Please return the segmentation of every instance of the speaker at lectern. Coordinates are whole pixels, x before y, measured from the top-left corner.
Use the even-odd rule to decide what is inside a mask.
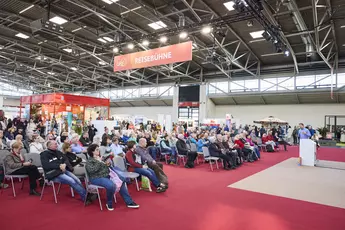
[[[316,143],[313,141],[309,139],[302,139],[300,140],[299,149],[299,155],[301,159],[301,165],[306,166],[310,166],[314,167],[316,162]]]

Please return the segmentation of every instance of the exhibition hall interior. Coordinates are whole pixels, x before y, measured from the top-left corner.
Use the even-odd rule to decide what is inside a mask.
[[[0,230],[89,229],[100,228],[188,230],[345,230],[345,0],[0,0]]]

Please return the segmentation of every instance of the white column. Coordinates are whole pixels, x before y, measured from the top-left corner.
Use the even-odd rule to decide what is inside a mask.
[[[179,88],[178,86],[174,86],[173,89],[174,89],[173,92],[174,92],[173,95],[173,101],[172,116],[171,118],[172,122],[177,123],[178,121],[178,111],[179,105],[178,107],[179,103]]]
[[[207,117],[207,98],[208,100],[207,93],[207,87],[205,83],[202,83],[200,86],[200,94],[199,117],[199,122],[201,123],[205,122],[204,121]]]

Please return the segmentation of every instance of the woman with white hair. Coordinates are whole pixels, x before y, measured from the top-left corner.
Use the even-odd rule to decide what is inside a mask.
[[[187,147],[186,143],[184,139],[184,135],[183,134],[179,134],[178,137],[178,139],[176,143],[176,147],[179,155],[186,155],[187,157],[187,162],[185,166],[185,168],[194,168],[194,162],[197,156],[197,152],[194,152],[187,148]]]

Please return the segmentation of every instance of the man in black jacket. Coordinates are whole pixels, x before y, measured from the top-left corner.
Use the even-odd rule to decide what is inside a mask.
[[[187,162],[185,166],[185,168],[194,168],[194,162],[198,154],[196,153],[198,152],[194,152],[187,148],[187,145],[184,139],[184,138],[183,134],[179,134],[178,137],[178,139],[176,143],[176,147],[179,155],[186,155],[187,157]]]
[[[209,151],[211,156],[213,157],[217,157],[222,159],[223,161],[223,165],[225,170],[235,169],[234,165],[233,165],[231,157],[227,155],[226,154],[225,150],[222,150],[221,145],[220,147],[219,143],[216,143],[216,138],[214,137],[210,137],[209,139],[211,143],[209,146]]]
[[[58,146],[57,142],[53,140],[47,141],[47,150],[43,151],[40,156],[46,179],[57,183],[68,184],[80,195],[83,202],[87,199],[86,202],[88,204],[92,202],[92,200],[96,199],[96,195],[88,196],[86,199],[86,191],[82,185],[80,180],[72,173],[73,169],[72,165],[70,164],[68,160],[63,154],[63,153],[57,150]]]

